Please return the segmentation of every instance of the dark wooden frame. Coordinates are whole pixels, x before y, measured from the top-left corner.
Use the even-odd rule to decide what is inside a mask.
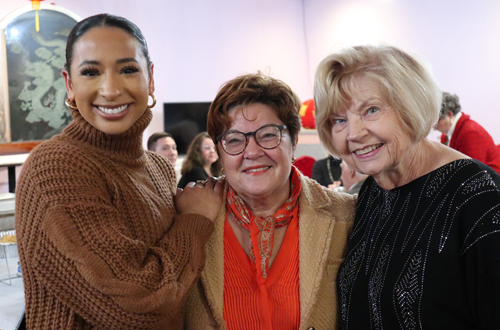
[[[4,155],[21,154],[28,153],[35,147],[41,143],[43,141],[26,141],[24,142],[20,142],[8,143],[0,144],[0,155]]]

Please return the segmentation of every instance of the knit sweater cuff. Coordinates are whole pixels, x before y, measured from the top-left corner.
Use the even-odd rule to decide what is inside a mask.
[[[207,242],[214,230],[214,226],[212,221],[208,218],[202,215],[198,214],[189,214],[185,214],[176,216],[175,219],[174,224],[172,229],[178,232],[184,231],[188,233],[199,237],[200,241],[198,241],[204,245]]]

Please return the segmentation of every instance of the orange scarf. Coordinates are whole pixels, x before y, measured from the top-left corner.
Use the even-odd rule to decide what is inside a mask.
[[[290,177],[291,183],[291,194],[287,201],[282,206],[273,216],[254,216],[246,206],[243,200],[236,193],[230,185],[227,194],[227,211],[232,214],[240,225],[250,231],[250,256],[253,262],[261,267],[257,267],[257,272],[263,279],[267,279],[269,260],[272,254],[275,228],[282,227],[288,225],[292,218],[293,211],[298,205],[298,199],[301,189],[301,185],[300,176],[297,169],[293,165]],[[254,246],[259,248],[255,251]]]

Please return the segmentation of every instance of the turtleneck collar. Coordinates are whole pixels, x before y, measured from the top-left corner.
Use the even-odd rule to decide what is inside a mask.
[[[145,161],[145,153],[142,144],[142,136],[144,131],[152,120],[152,111],[148,108],[140,118],[135,122],[131,128],[122,134],[114,135],[109,135],[98,130],[86,121],[81,115],[78,110],[71,109],[73,120],[63,131],[63,135],[65,135],[75,142],[88,146],[96,152],[105,153],[111,158],[121,161],[127,161],[140,162]]]

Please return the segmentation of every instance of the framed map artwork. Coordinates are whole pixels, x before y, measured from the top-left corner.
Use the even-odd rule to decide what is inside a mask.
[[[30,5],[21,8],[8,15],[0,23],[1,46],[0,51],[0,143],[10,143],[45,140],[60,132],[72,120],[69,110],[65,105],[66,92],[64,79],[60,71],[64,68],[66,39],[70,31],[80,19],[77,15],[59,6],[42,4],[39,12],[39,32],[35,28],[35,14]]]

